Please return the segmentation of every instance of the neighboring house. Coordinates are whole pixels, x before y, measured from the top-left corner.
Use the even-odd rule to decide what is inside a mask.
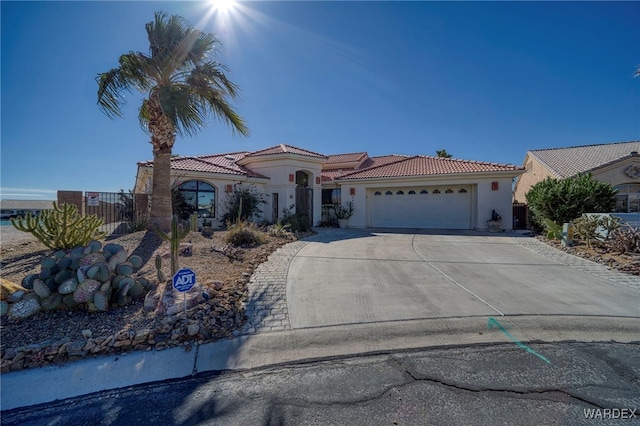
[[[8,219],[13,217],[22,216],[29,212],[33,214],[39,214],[42,210],[51,209],[53,208],[53,201],[47,200],[48,201],[40,200],[0,200],[0,219]]]
[[[615,212],[622,213],[640,213],[640,148],[640,141],[625,142],[535,150],[528,151],[523,164],[526,170],[517,180],[514,190],[514,202],[526,202],[526,194],[532,186],[548,177],[562,179],[574,176],[581,173],[590,173],[597,180],[611,184],[617,189],[617,199]]]
[[[172,183],[179,187],[186,201],[198,209],[199,215],[212,218],[215,225],[220,226],[226,197],[236,183],[253,184],[266,195],[267,204],[263,208],[261,220],[275,222],[282,217],[284,211],[307,213],[315,226],[326,219],[328,205],[337,202],[344,204],[351,201],[356,209],[348,223],[349,227],[377,227],[463,229],[486,229],[493,210],[503,217],[503,229],[512,229],[512,180],[523,172],[523,168],[511,165],[424,156],[410,156],[394,155],[371,157],[365,152],[333,155],[325,155],[284,144],[258,151],[171,158]],[[151,184],[153,162],[139,162],[135,192],[144,192]]]

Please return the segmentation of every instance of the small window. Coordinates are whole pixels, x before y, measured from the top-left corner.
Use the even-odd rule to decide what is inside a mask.
[[[413,190],[411,190],[407,193],[410,195],[413,195],[417,193]]]
[[[401,190],[400,190],[395,194],[400,195],[404,195],[404,192]]]
[[[448,189],[444,192],[447,194],[451,194],[455,192],[451,189]]]
[[[386,191],[385,195],[392,195],[393,194],[392,191]]]
[[[442,192],[438,189],[436,189],[431,192],[434,194],[439,194]]]
[[[382,194],[380,191],[377,191],[373,194],[377,196],[379,195],[383,195]]]
[[[458,189],[458,193],[467,193],[467,190],[463,188],[459,190]]]
[[[428,191],[424,189],[420,191],[420,194],[428,194]]]

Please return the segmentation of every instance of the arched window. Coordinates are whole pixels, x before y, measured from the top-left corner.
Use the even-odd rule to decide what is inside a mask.
[[[401,190],[400,190],[395,194],[400,195],[404,195],[404,192]]]
[[[385,195],[392,195],[393,194],[392,191],[386,191]]]
[[[379,195],[383,195],[382,194],[380,191],[377,191],[373,194],[377,196]]]
[[[463,188],[459,190],[458,189],[458,193],[467,193],[467,190]]]
[[[413,195],[417,193],[413,190],[411,190],[407,193],[410,195]]]
[[[439,194],[442,192],[438,189],[436,189],[431,192],[434,194]]]
[[[184,182],[178,186],[178,195],[173,197],[173,204],[174,214],[178,215],[181,219],[188,219],[191,213],[198,212],[198,217],[205,218],[209,218],[216,217],[216,208],[215,210],[216,200],[215,196],[216,191],[213,186],[205,182],[195,180]]]
[[[428,191],[424,189],[420,191],[420,194],[428,194]]]
[[[452,189],[448,189],[444,192],[447,194],[452,194],[454,191]]]

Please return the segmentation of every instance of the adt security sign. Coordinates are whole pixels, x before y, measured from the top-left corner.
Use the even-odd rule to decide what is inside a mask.
[[[187,268],[185,268],[180,270],[174,275],[173,280],[173,286],[177,291],[181,292],[185,292],[191,289],[195,285],[196,281],[196,277],[195,272]]]

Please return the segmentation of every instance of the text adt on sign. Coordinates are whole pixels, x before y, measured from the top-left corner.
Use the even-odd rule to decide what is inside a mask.
[[[177,291],[181,292],[185,292],[191,289],[195,285],[196,281],[196,277],[195,272],[188,268],[184,268],[179,270],[173,277],[173,286]]]

